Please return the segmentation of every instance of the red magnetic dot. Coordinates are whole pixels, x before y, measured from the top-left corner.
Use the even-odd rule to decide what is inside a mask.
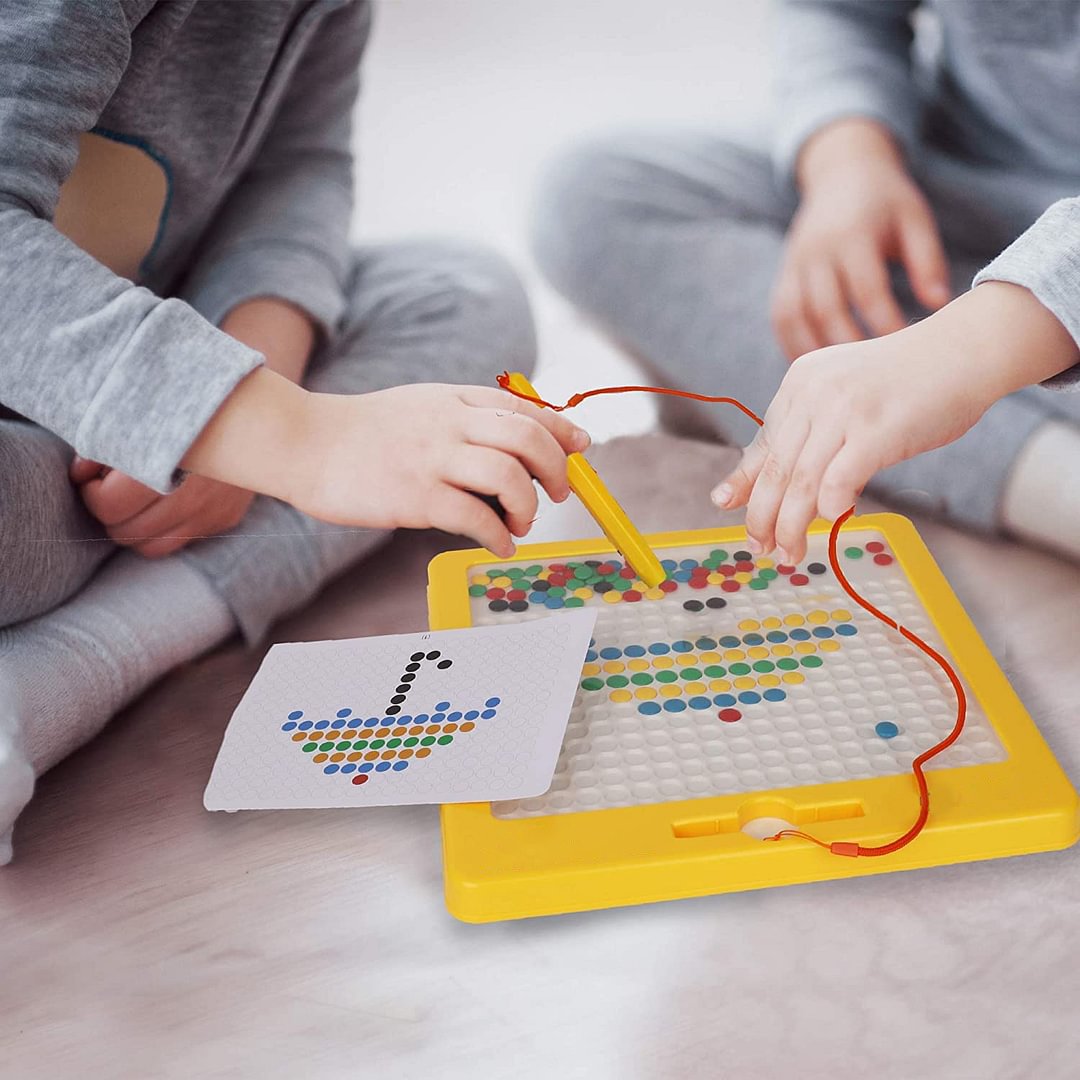
[[[636,572],[628,566],[623,568],[619,572],[619,576],[624,579],[631,580],[637,577]]]
[[[361,785],[367,782],[369,778],[366,774],[353,775],[352,782],[355,785]]]
[[[486,596],[490,599],[502,599],[506,596],[504,589],[497,587],[492,587],[487,590]]]
[[[642,593],[632,589],[625,591],[622,595],[622,600],[629,602],[634,602],[642,600]]]
[[[506,599],[513,601],[526,599],[526,594],[524,590],[516,589],[511,589],[506,594]]]
[[[728,723],[732,723],[741,719],[742,715],[739,710],[731,708],[726,708],[719,711],[718,716],[721,721]]]
[[[678,587],[678,583],[669,579],[660,583],[659,587],[663,592],[668,593],[676,591]]]
[[[871,541],[866,544],[866,551],[870,553],[876,553],[883,552],[885,548],[883,543],[876,541]]]
[[[549,565],[548,569],[550,573],[564,573],[567,569],[566,564],[553,563]]]
[[[754,563],[750,561],[741,560],[735,563],[735,569],[739,572],[752,572],[754,568]]]
[[[687,584],[692,588],[697,589],[703,589],[708,587],[708,583],[707,578],[692,578]]]
[[[883,566],[891,564],[893,560],[891,556],[883,553],[879,553],[874,556],[874,563]]]
[[[560,574],[551,574],[548,579],[549,586],[565,587],[568,579]]]
[[[784,564],[778,564],[776,568],[779,574],[789,575],[794,573],[796,569],[796,566]]]
[[[800,586],[808,584],[809,580],[808,576],[800,573],[793,573],[790,577],[790,581],[793,585]]]
[[[717,571],[725,577],[732,577],[737,571],[733,565],[727,564],[722,564]]]
[[[603,576],[605,576],[613,574],[615,569],[610,563],[602,563],[597,569],[597,573]]]
[[[741,588],[740,584],[732,579],[728,579],[722,582],[720,586],[723,591],[732,592],[737,591]]]

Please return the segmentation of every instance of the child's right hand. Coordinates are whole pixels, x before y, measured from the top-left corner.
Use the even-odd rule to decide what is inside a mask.
[[[826,346],[865,338],[855,315],[874,336],[899,330],[906,321],[890,286],[889,262],[902,262],[917,299],[930,310],[938,309],[950,299],[948,266],[930,206],[908,173],[891,135],[878,123],[864,119],[844,119],[829,125],[812,136],[800,154],[797,170],[802,199],[789,230],[784,257],[773,293],[772,319],[775,332],[789,359]]]
[[[300,390],[264,368],[245,379],[225,402],[183,461],[185,468],[280,498],[315,517],[336,524],[382,528],[434,528],[471,537],[501,558],[514,554],[513,538],[526,535],[539,507],[533,477],[557,503],[569,496],[566,455],[589,446],[588,434],[563,417],[494,388],[431,384],[408,385],[356,396],[316,394]],[[505,525],[492,509],[469,492],[497,496],[506,511]]]

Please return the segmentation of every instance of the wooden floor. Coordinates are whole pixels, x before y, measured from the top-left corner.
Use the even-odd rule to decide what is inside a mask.
[[[260,658],[233,645],[168,677],[85,751],[47,775],[16,833],[17,861],[0,872],[0,1074],[6,1080],[46,1078],[389,1078],[876,1077],[1073,1077],[1080,1052],[1080,854],[1076,852],[485,927],[457,924],[443,909],[436,809],[207,814],[200,801],[223,727]],[[982,542],[920,522],[929,544],[1073,779],[1080,779],[1080,574],[1075,567],[1011,545]],[[276,629],[280,640],[412,631],[425,626],[425,568],[439,541],[413,534],[330,588],[309,611]],[[717,520],[703,496],[732,452],[652,435],[599,447],[596,463],[645,529],[699,527]]]

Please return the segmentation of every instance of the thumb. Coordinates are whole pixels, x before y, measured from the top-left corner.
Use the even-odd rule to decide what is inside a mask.
[[[916,297],[927,309],[936,310],[945,305],[952,298],[947,260],[936,223],[928,206],[920,204],[901,215],[898,224],[898,238],[900,255]]]

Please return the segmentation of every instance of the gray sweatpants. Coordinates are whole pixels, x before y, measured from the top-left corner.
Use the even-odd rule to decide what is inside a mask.
[[[788,366],[769,323],[769,297],[780,263],[785,233],[795,208],[794,197],[778,191],[768,155],[708,132],[629,133],[589,143],[557,160],[541,187],[534,224],[534,245],[539,262],[555,286],[634,354],[655,378],[684,389],[735,396],[763,415]],[[1080,422],[1080,396],[1033,388],[999,401],[969,433],[952,444],[883,471],[869,489],[893,504],[935,512],[965,526],[989,532],[999,526],[998,506],[1012,464],[1025,441],[1049,416]],[[928,148],[912,169],[935,210],[950,261],[954,291],[966,291],[976,271],[1030,225],[1050,203],[1073,192],[1068,180],[974,167]],[[683,428],[720,435],[743,445],[753,437],[753,423],[725,407],[680,404],[667,414]],[[892,275],[899,298],[910,318],[924,316],[899,269]]]
[[[526,297],[512,269],[495,254],[449,242],[417,242],[359,249],[354,255],[345,320],[338,336],[314,358],[305,383],[317,391],[356,394],[409,383],[441,382],[495,386],[495,376],[505,369],[531,371],[535,362],[535,335]],[[19,622],[56,607],[81,588],[116,548],[83,507],[67,476],[72,450],[52,434],[22,420],[1,420],[0,433],[0,627]],[[307,602],[323,584],[386,537],[386,532],[344,529],[321,523],[276,500],[259,497],[234,533],[191,544],[178,555],[199,569],[227,602],[247,640],[256,642],[275,619]]]

